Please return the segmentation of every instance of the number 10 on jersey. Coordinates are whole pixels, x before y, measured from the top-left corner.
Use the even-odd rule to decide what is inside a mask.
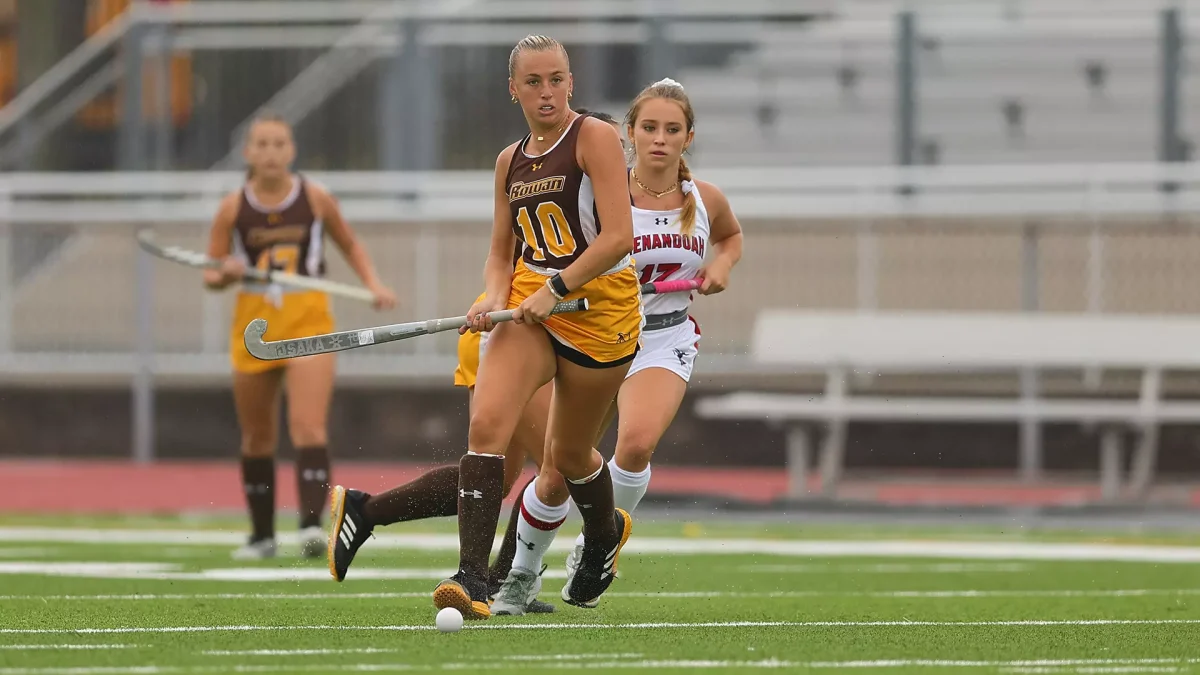
[[[537,222],[536,228],[531,218],[527,207],[520,207],[516,219],[522,233],[522,238],[533,251],[532,258],[536,261],[547,261],[547,256],[558,259],[570,257],[576,252],[577,243],[570,229],[569,222],[566,215],[558,204],[551,201],[539,203],[535,210]]]

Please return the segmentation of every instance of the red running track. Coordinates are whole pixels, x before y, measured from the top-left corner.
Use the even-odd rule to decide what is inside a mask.
[[[193,511],[227,511],[245,508],[236,462],[186,462],[166,461],[142,466],[124,461],[71,460],[0,460],[0,512],[121,513],[171,513]],[[1043,506],[1079,504],[1099,500],[1099,488],[1092,484],[1049,484],[1025,487],[1003,476],[987,479],[972,477],[931,480],[897,478],[885,481],[845,481],[839,491],[839,498],[902,505],[928,504],[974,506],[999,505]],[[786,496],[787,474],[781,469],[714,468],[655,466],[650,492],[653,496],[702,495],[748,503],[767,504]],[[371,492],[387,489],[413,479],[432,465],[393,463],[346,463],[334,466],[334,481]],[[281,510],[297,508],[296,482],[291,464],[278,465],[277,486]],[[1172,502],[1200,506],[1200,489],[1188,488],[1172,491]],[[810,489],[818,487],[814,476]]]

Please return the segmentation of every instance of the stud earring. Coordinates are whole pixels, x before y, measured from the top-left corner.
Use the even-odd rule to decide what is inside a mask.
[[[517,98],[514,94],[511,98],[512,103],[517,103]]]
[[[568,100],[572,99],[573,97],[573,92],[569,92],[568,95]]]

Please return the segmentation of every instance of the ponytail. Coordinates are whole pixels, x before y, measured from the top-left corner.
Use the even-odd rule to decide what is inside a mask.
[[[694,190],[699,188],[693,188],[693,190],[685,192],[680,217],[681,233],[685,236],[690,236],[694,233],[697,208]],[[681,191],[683,188],[683,181],[692,181],[692,174],[685,160],[680,156],[678,179]]]

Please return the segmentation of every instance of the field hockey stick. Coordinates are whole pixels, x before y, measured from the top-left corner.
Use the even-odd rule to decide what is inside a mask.
[[[699,278],[674,280],[645,283],[640,286],[640,291],[642,295],[650,295],[690,291],[699,289],[703,283],[703,279]]]
[[[452,330],[468,325],[466,316],[456,317],[387,325],[368,329],[343,331],[312,337],[266,342],[262,339],[269,326],[265,319],[255,319],[248,324],[244,332],[244,343],[251,355],[260,360],[279,360],[347,350],[406,339],[424,335]],[[574,300],[559,302],[551,309],[551,314],[581,311],[589,309],[586,297]],[[513,310],[502,310],[487,314],[494,323],[509,321],[513,319]]]
[[[372,303],[375,296],[367,289],[324,279],[299,275],[273,270],[266,271],[253,267],[247,267],[244,272],[244,277],[267,283],[274,283],[309,290],[321,291],[329,294]],[[166,260],[201,269],[221,269],[222,262],[204,254],[175,246],[160,246],[154,242],[152,234],[146,229],[138,233],[137,238],[140,246],[151,254]]]

